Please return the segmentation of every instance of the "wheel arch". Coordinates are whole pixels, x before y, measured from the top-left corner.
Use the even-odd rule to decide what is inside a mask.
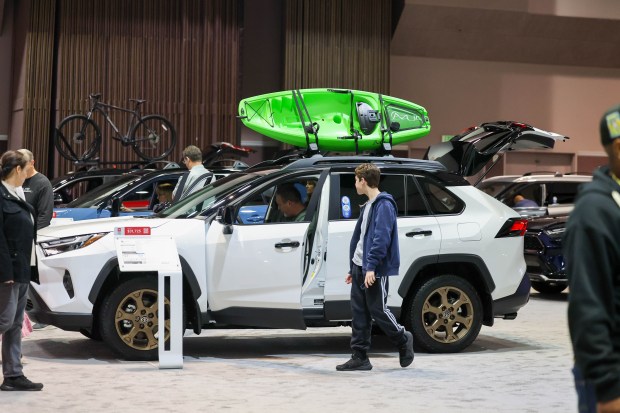
[[[148,275],[157,276],[157,272],[140,272],[122,273],[120,270],[117,257],[113,257],[104,265],[97,276],[89,293],[88,298],[93,305],[93,329],[96,329],[97,316],[102,305],[103,301],[121,281],[121,277],[126,278],[133,278]],[[200,334],[201,330],[201,313],[197,300],[202,293],[200,286],[194,273],[191,267],[183,257],[179,255],[183,277],[183,300],[187,315],[187,321],[190,322],[193,330],[196,334]]]
[[[421,257],[414,261],[408,269],[398,289],[398,293],[403,299],[403,308],[405,303],[412,298],[411,292],[416,290],[428,280],[438,275],[451,274],[462,278],[473,286],[479,294],[483,308],[483,325],[492,326],[494,321],[493,314],[493,300],[491,294],[495,288],[495,283],[486,265],[481,257],[471,254],[446,254]],[[402,311],[401,317],[405,315]]]

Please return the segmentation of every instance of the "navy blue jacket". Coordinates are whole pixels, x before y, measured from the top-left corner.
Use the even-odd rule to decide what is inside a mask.
[[[0,185],[0,282],[11,281],[25,283],[32,281],[38,282],[38,274],[36,266],[30,267],[33,242],[36,238],[36,229],[32,217],[34,210],[27,202],[16,197],[7,190],[1,182]]]
[[[398,275],[400,263],[399,247],[397,225],[397,207],[393,197],[388,193],[382,191],[371,205],[368,218],[368,226],[365,234],[363,251],[362,268],[363,274],[367,271],[375,271],[375,277]],[[352,259],[361,234],[361,226],[364,210],[367,204],[362,207],[350,244],[350,266],[354,265]]]

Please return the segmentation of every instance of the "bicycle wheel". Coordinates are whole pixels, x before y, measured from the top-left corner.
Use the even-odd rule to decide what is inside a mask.
[[[174,128],[170,122],[164,117],[157,115],[149,115],[140,119],[140,120],[130,132],[130,137],[133,143],[133,149],[140,157],[148,161],[160,160],[168,156],[174,148],[176,143],[176,133]]]
[[[94,157],[98,151],[101,144],[101,134],[99,126],[93,120],[89,119],[84,115],[71,115],[62,120],[56,129],[54,137],[54,144],[61,156],[68,160],[76,162],[86,161]]]

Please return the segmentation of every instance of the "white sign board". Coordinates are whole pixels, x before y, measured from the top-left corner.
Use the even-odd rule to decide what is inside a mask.
[[[121,271],[180,271],[181,268],[175,241],[172,236],[151,236],[151,227],[117,227],[115,230],[115,239],[117,254]]]

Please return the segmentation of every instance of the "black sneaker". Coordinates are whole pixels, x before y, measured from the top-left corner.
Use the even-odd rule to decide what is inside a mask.
[[[413,337],[411,332],[405,330],[404,334],[406,338],[406,342],[404,346],[399,349],[400,366],[404,368],[408,366],[413,362],[414,358],[413,341]]]
[[[24,376],[10,377],[5,377],[3,382],[0,386],[0,390],[5,391],[40,391],[43,387],[43,383],[34,383],[29,380]]]
[[[344,371],[371,370],[372,366],[368,358],[362,358],[356,355],[353,355],[352,358],[345,363],[340,365],[337,365],[336,368],[337,371]]]

